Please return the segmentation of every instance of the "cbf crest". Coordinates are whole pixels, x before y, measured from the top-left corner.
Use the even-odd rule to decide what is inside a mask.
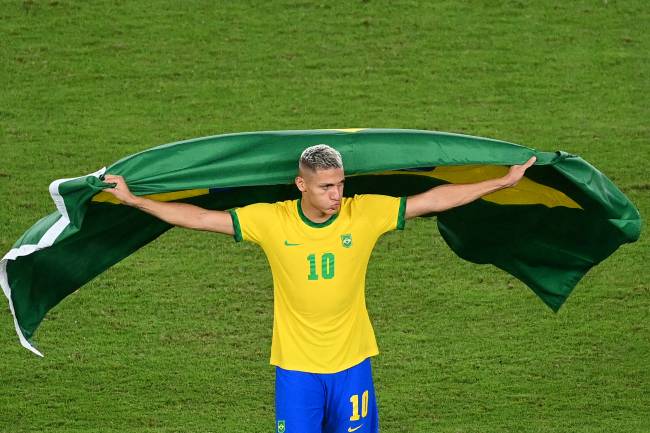
[[[278,420],[277,425],[277,432],[280,433],[285,433],[286,429],[286,427],[285,420]]]
[[[341,236],[342,246],[346,248],[350,248],[352,245],[352,235],[350,234],[342,234]]]

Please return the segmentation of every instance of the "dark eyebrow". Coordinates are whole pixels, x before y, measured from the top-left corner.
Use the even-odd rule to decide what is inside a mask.
[[[321,187],[328,187],[336,185],[335,183],[323,183],[318,185]],[[339,183],[343,184],[345,181],[345,179],[344,179],[337,183]]]

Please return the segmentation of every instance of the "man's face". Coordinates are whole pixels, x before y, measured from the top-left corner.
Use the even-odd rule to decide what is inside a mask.
[[[344,182],[344,171],[341,167],[331,169],[313,171],[304,169],[296,179],[296,184],[303,195],[303,201],[307,201],[313,207],[328,215],[332,215],[338,212],[340,207],[343,194]]]

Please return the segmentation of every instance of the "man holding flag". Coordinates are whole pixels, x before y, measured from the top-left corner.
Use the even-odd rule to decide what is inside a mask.
[[[244,240],[256,243],[262,247],[270,263],[274,285],[274,326],[270,363],[276,366],[276,428],[279,433],[336,433],[343,432],[378,433],[377,407],[369,358],[379,353],[365,303],[365,276],[370,255],[378,238],[387,231],[403,228],[406,219],[446,210],[469,203],[487,194],[516,185],[535,160],[534,156],[523,164],[512,166],[505,176],[477,183],[442,185],[416,195],[398,198],[371,194],[343,197],[345,179],[342,157],[335,149],[323,144],[306,148],[300,156],[295,184],[301,193],[301,199],[274,203],[258,203],[227,211],[208,210],[189,204],[156,201],[133,195],[122,177],[107,174],[104,182],[116,184],[107,190],[124,204],[141,210],[177,226],[233,235],[236,241]]]

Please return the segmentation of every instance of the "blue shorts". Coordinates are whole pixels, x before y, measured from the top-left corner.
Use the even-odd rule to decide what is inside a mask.
[[[288,370],[276,367],[275,393],[276,397],[276,433],[378,433],[379,429],[377,405],[372,378],[370,358],[355,366],[337,373],[327,374],[319,374]]]

